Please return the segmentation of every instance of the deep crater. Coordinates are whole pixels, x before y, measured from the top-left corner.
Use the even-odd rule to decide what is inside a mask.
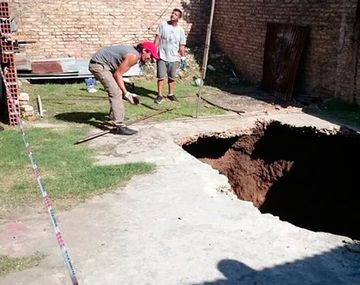
[[[294,127],[274,121],[267,124],[260,124],[248,134],[228,138],[210,137],[201,137],[195,142],[184,144],[183,149],[202,161],[209,164],[223,174],[227,176],[232,187],[239,199],[250,201],[263,213],[270,213],[297,226],[314,231],[319,231],[342,235],[355,239],[360,239],[360,184],[360,135],[347,129],[342,129],[335,133],[321,131],[311,127]]]

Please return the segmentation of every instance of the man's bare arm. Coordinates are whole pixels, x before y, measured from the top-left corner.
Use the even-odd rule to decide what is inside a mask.
[[[115,71],[113,76],[119,87],[123,93],[124,94],[128,93],[127,92],[123,78],[123,76],[131,67],[137,63],[138,59],[138,57],[134,54],[129,54],[127,55],[126,55],[123,61],[119,66],[116,71]]]
[[[156,47],[159,47],[160,37],[160,35],[158,34],[155,35],[154,43]]]
[[[179,45],[179,53],[181,57],[185,56],[185,45]]]

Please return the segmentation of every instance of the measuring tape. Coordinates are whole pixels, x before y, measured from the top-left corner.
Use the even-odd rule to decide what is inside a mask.
[[[7,72],[7,68],[4,68],[4,73],[1,67],[0,69],[3,81],[6,89],[6,93],[8,94],[8,98],[11,103],[13,109],[15,113],[17,120],[19,129],[25,146],[25,150],[28,156],[32,166],[33,172],[39,188],[46,208],[48,213],[55,233],[56,239],[61,250],[68,271],[73,285],[78,285],[78,281],[67,249],[63,238],[60,231],[56,218],[54,210],[52,207],[51,202],[47,193],[43,182],[40,173],[40,171],[37,165],[32,151],[25,132],[24,127],[19,114],[17,111],[16,106],[13,100],[9,91],[9,85],[6,81],[4,74]]]

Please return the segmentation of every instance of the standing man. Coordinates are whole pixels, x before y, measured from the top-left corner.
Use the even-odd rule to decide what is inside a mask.
[[[176,8],[172,12],[169,21],[162,22],[157,28],[154,43],[158,47],[160,59],[157,62],[157,85],[158,95],[155,100],[155,103],[161,104],[164,98],[162,94],[163,90],[164,80],[167,75],[168,79],[168,93],[167,98],[173,101],[177,101],[177,100],[174,94],[174,83],[176,76],[176,72],[179,66],[179,55],[182,59],[182,64],[185,64],[185,50],[186,40],[184,30],[178,24],[179,19],[182,17],[182,11]]]
[[[127,100],[132,104],[138,104],[139,102],[138,95],[128,92],[123,79],[123,75],[134,65],[138,63],[143,64],[149,63],[153,59],[157,60],[159,58],[156,46],[151,42],[143,42],[136,46],[122,45],[117,45],[100,49],[91,59],[89,65],[89,69],[96,79],[101,82],[108,94],[110,106],[110,117],[116,126],[116,130],[115,133],[121,135],[132,135],[137,133],[137,131],[129,128],[124,124],[124,110],[123,99]]]

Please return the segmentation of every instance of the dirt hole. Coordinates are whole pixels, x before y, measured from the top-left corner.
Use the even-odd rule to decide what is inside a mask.
[[[320,231],[347,236],[354,239],[360,239],[360,185],[360,137],[357,133],[346,130],[335,133],[325,133],[310,127],[298,128],[276,122],[272,122],[266,125],[260,125],[252,131],[251,135],[241,135],[229,138],[201,137],[195,142],[183,145],[183,149],[227,176],[232,187],[239,199],[250,201],[264,213],[270,213],[297,226],[314,231]]]

